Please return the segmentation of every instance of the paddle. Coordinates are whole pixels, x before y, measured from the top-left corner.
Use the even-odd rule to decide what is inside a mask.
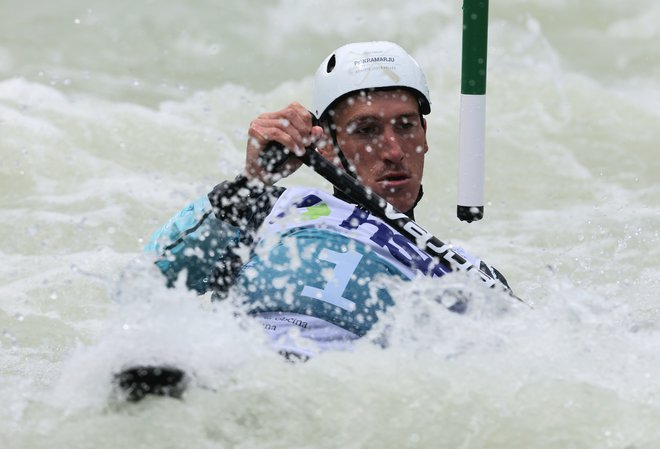
[[[439,264],[451,271],[475,272],[488,287],[500,286],[515,298],[523,302],[523,300],[514,295],[509,287],[500,281],[484,262],[478,267],[451,249],[450,245],[444,243],[427,231],[406,215],[398,211],[385,200],[373,192],[368,190],[356,179],[324,158],[311,146],[306,148],[305,154],[300,159],[351,199],[374,215],[379,217],[423,250]],[[167,396],[178,398],[182,396],[188,382],[185,372],[177,368],[165,365],[157,366],[149,365],[128,367],[115,375],[115,383],[123,393],[127,401],[138,402],[148,395]],[[262,163],[266,169],[273,172],[286,161],[291,153],[280,144],[272,141],[262,156]]]
[[[114,381],[116,385],[121,391],[127,401],[132,402],[138,402],[148,395],[163,396],[167,396],[180,399],[188,383],[188,379],[184,371],[176,367],[165,365],[139,365],[126,368],[114,375]]]
[[[472,263],[459,254],[452,250],[450,245],[444,243],[403,213],[396,210],[392,205],[372,191],[368,191],[359,181],[340,168],[335,166],[316,151],[312,146],[308,146],[303,156],[298,156],[301,160],[351,199],[374,215],[379,217],[411,241],[433,258],[436,262],[451,271],[475,272],[488,287],[500,286],[515,298],[525,302],[513,294],[510,288],[499,280],[483,261],[479,267]],[[263,156],[264,166],[270,171],[274,171],[290,156],[290,152],[277,142],[272,142],[264,152]]]

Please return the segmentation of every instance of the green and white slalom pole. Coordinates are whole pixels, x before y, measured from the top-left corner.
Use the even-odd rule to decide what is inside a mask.
[[[460,220],[470,222],[483,218],[484,206],[485,135],[485,119],[488,17],[488,0],[464,0],[463,10],[462,57],[459,147],[459,173],[457,215]]]

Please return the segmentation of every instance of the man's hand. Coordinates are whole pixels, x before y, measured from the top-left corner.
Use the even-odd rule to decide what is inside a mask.
[[[294,155],[303,156],[306,147],[317,141],[323,134],[323,128],[313,125],[311,113],[299,103],[295,102],[289,105],[280,111],[263,113],[251,122],[248,132],[249,139],[247,145],[245,173],[249,179],[258,179],[267,185],[271,185],[280,179],[289,175],[297,170],[303,163],[296,157],[291,157],[274,173],[270,173],[265,166],[267,162],[262,159],[262,154],[270,142],[278,142]]]

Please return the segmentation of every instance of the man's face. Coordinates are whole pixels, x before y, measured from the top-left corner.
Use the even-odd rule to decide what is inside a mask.
[[[425,127],[421,122],[418,103],[414,95],[405,89],[375,91],[350,97],[340,102],[334,110],[333,122],[337,128],[337,140],[341,149],[351,165],[356,169],[359,180],[399,210],[405,212],[412,208],[419,193],[423,171],[425,154],[428,150]]]

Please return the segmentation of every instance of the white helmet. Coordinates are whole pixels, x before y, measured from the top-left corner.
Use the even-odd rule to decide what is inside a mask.
[[[426,114],[430,113],[430,96],[425,76],[417,62],[402,48],[395,43],[383,41],[354,43],[340,47],[325,59],[316,71],[313,96],[312,111],[316,117],[320,118],[330,105],[338,99],[349,93],[365,89],[389,87],[404,87],[417,91],[421,114]]]

